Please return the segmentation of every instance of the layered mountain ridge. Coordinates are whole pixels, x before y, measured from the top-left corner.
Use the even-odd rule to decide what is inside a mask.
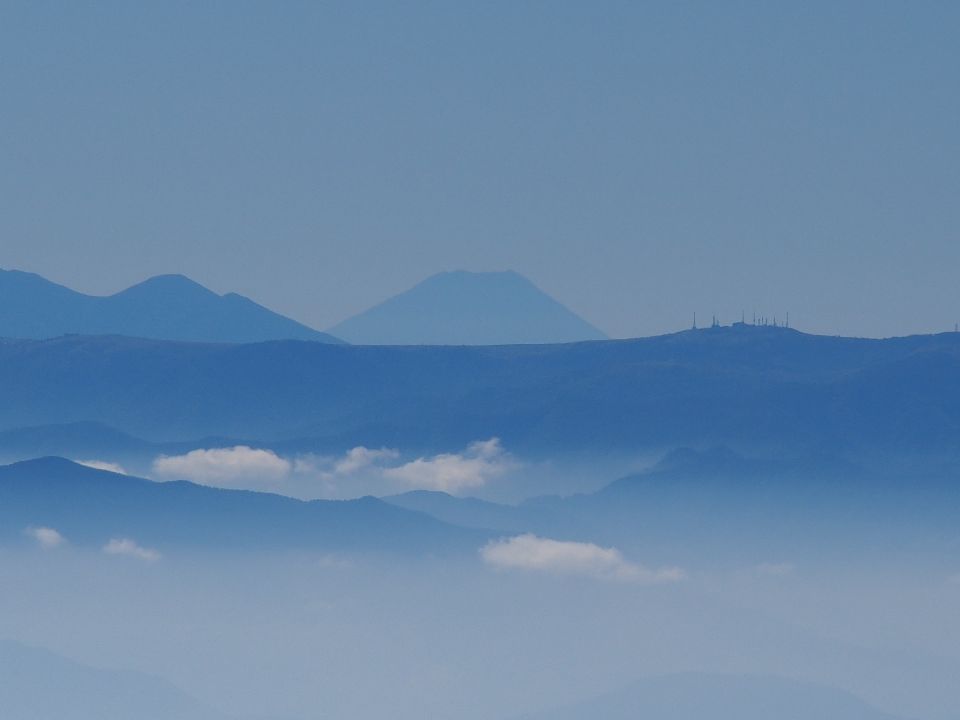
[[[283,339],[295,339],[338,344],[338,339],[278,314],[237,293],[219,295],[182,275],[158,275],[110,296],[86,295],[49,281],[38,275],[19,271],[0,269],[0,337],[43,339],[69,334],[92,335],[115,335],[170,340],[208,342],[252,342]]]
[[[162,550],[195,547],[229,550],[300,549],[354,551],[434,551],[442,548],[472,550],[486,538],[485,533],[457,528],[421,513],[398,508],[371,497],[347,501],[302,501],[270,493],[214,488],[183,481],[157,482],[84,466],[59,457],[47,457],[0,466],[0,542],[29,542],[24,533],[29,528],[50,527],[77,546],[102,546],[114,538],[129,538]]]
[[[183,343],[115,337],[66,337],[43,341],[1,340],[0,430],[74,423],[98,423],[153,442],[217,436],[281,442],[310,437],[330,448],[390,446],[414,450],[450,450],[484,438],[497,437],[511,450],[545,452],[663,449],[723,445],[746,450],[816,449],[820,452],[955,453],[960,449],[960,333],[875,340],[807,335],[791,330],[747,326],[694,331],[627,341],[497,347],[374,347],[283,341],[239,345]]]

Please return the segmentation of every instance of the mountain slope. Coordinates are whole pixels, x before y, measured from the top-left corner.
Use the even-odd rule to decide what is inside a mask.
[[[370,497],[349,501],[302,501],[265,493],[217,489],[184,482],[154,482],[82,466],[61,458],[43,458],[0,467],[0,541],[25,542],[24,531],[30,527],[52,527],[75,544],[100,547],[112,538],[130,538],[159,549],[194,546],[228,549],[248,548],[257,550],[286,548],[433,552],[448,549],[473,551],[487,537],[482,533],[458,529],[425,515],[397,508]]]
[[[92,296],[79,293],[46,280],[38,275],[17,271],[0,270],[0,337],[43,339],[68,334],[104,335],[111,334],[158,339],[215,342],[252,342],[281,339],[297,339],[324,342],[340,342],[336,339],[273,312],[240,295],[230,294],[219,296],[180,274],[157,276],[111,296]]]
[[[632,341],[493,347],[371,347],[285,341],[244,345],[177,343],[117,337],[68,337],[42,341],[0,341],[0,430],[75,422],[97,422],[151,441],[218,436],[267,440],[325,438],[338,448],[386,446],[409,450],[456,450],[475,440],[497,436],[510,451],[567,452],[725,446],[755,454],[765,448],[782,451],[915,453],[956,452],[960,447],[960,334],[873,340],[813,336],[782,329],[748,327],[693,331]]]
[[[682,449],[670,453],[651,469],[613,481],[595,493],[531,498],[517,505],[504,505],[434,492],[419,491],[384,497],[384,501],[464,527],[482,528],[508,535],[531,533],[546,537],[589,542],[661,557],[686,567],[708,560],[765,563],[771,555],[798,559],[810,556],[849,557],[883,548],[907,553],[922,547],[926,557],[951,554],[958,537],[955,520],[960,503],[960,492],[954,480],[955,472],[930,471],[915,462],[907,474],[901,469],[864,469],[834,458],[817,456],[793,459],[749,458],[721,447],[702,451]]]
[[[456,497],[444,492],[419,490],[382,497],[383,501],[408,510],[424,513],[448,523],[464,527],[479,528],[508,533],[519,533],[535,529],[535,524],[530,524],[531,518],[525,517],[523,511],[517,507],[499,504],[470,497]]]
[[[892,716],[871,707],[854,696],[842,691],[817,685],[770,677],[722,675],[678,674],[646,679],[629,688],[568,707],[527,716],[518,720],[635,720],[640,717],[655,720],[788,720],[897,720]]]
[[[0,432],[0,459],[9,461],[55,455],[84,459],[110,456],[118,460],[133,456],[145,456],[151,453],[158,454],[163,451],[154,445],[99,423],[87,422],[22,427]]]
[[[352,343],[398,345],[487,345],[572,342],[605,339],[604,334],[539,289],[523,276],[513,272],[476,273],[457,271],[431,276],[414,287],[336,325],[329,332]]]
[[[96,669],[66,659],[45,650],[29,647],[0,639],[0,707],[7,720],[131,720],[228,720],[225,716],[205,706],[162,680],[132,672]]]

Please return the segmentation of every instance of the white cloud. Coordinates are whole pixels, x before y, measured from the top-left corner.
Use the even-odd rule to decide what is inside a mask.
[[[404,464],[399,449],[355,447],[340,456],[305,454],[287,458],[270,450],[239,446],[224,448],[196,449],[182,455],[157,457],[152,463],[152,476],[158,479],[187,479],[201,484],[230,488],[268,489],[301,497],[356,497],[363,494],[381,495],[416,489],[438,490],[456,494],[472,488],[479,488],[517,466],[516,462],[505,452],[497,438],[472,443],[462,452],[420,457]]]
[[[217,486],[246,486],[252,484],[274,484],[286,478],[292,470],[292,463],[269,450],[241,446],[227,448],[197,449],[180,456],[160,456],[153,461],[153,473],[161,477],[191,480],[198,483]]]
[[[310,454],[298,456],[293,462],[293,472],[300,475],[317,475],[327,480],[358,474],[371,470],[379,470],[390,461],[395,460],[401,455],[398,450],[387,448],[373,449],[358,445],[340,457],[333,457]]]
[[[360,445],[351,449],[341,456],[327,456],[311,454],[301,455],[294,459],[292,480],[306,490],[305,495],[315,497],[355,497],[361,494],[375,494],[382,489],[384,468],[400,458],[399,450],[387,448],[372,449]]]
[[[552,540],[531,534],[492,541],[479,550],[485,563],[495,568],[531,571],[563,575],[584,575],[603,579],[650,584],[678,582],[686,576],[681,569],[675,568],[652,570],[625,560],[618,549],[606,548],[590,543]]]
[[[386,478],[400,482],[408,489],[425,489],[447,492],[455,494],[466,489],[482,487],[491,479],[500,476],[509,470],[513,464],[509,456],[503,449],[498,438],[492,438],[485,441],[472,442],[462,454],[442,454],[426,458],[422,457],[402,465],[385,469],[383,473]]]
[[[77,463],[91,468],[102,470],[119,474],[128,475],[127,471],[119,464],[107,461],[95,460],[76,460]]]
[[[128,538],[112,538],[103,548],[103,552],[110,555],[114,555],[131,557],[150,562],[158,561],[162,555],[156,550],[142,547],[132,540]]]
[[[371,449],[361,446],[349,450],[340,460],[336,461],[333,467],[333,475],[349,475],[366,469],[386,461],[393,460],[399,457],[399,451],[386,448],[376,449]]]
[[[41,548],[46,549],[53,549],[63,545],[66,541],[64,537],[55,529],[47,527],[30,527],[25,530],[25,534],[34,539]]]

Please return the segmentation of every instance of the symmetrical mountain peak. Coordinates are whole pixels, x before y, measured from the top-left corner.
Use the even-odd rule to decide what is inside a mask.
[[[408,345],[486,345],[556,343],[606,339],[604,334],[538,288],[528,279],[514,271],[492,272],[471,272],[460,270],[434,274],[413,287],[335,326],[330,332],[351,342],[361,344]]]
[[[183,274],[160,274],[148,278],[127,288],[115,295],[125,295],[160,292],[190,292],[210,296],[217,296],[217,294]]]

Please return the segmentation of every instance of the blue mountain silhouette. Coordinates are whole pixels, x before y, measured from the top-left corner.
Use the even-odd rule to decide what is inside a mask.
[[[530,498],[514,506],[432,492],[419,491],[384,497],[384,501],[464,527],[482,528],[508,535],[531,532],[542,536],[611,545],[661,557],[680,564],[730,560],[762,563],[772,555],[797,559],[810,553],[835,558],[864,553],[922,548],[929,556],[950,556],[958,536],[955,519],[960,497],[953,470],[931,469],[916,461],[906,478],[899,467],[865,469],[839,457],[818,455],[796,458],[747,457],[722,446],[701,451],[684,448],[673,451],[648,470],[615,480],[594,493]]]
[[[773,677],[694,674],[670,675],[645,679],[627,688],[567,707],[526,716],[521,720],[634,720],[639,717],[654,720],[810,720],[897,720],[893,716],[875,709],[849,693],[823,686]]]
[[[423,514],[400,509],[371,497],[348,501],[301,501],[273,494],[212,488],[182,481],[155,482],[82,466],[62,458],[50,457],[0,466],[0,540],[26,542],[24,531],[30,527],[53,527],[73,544],[99,547],[112,538],[127,537],[162,550],[190,547],[262,550],[292,548],[354,551],[373,550],[436,553],[460,550],[475,551],[487,535],[450,526]]]
[[[135,672],[94,668],[59,656],[49,651],[0,639],[0,705],[4,717],[13,720],[56,718],[60,720],[217,720],[229,720],[226,716],[204,705],[163,680]]]
[[[35,274],[10,270],[0,270],[0,337],[43,339],[69,334],[103,335],[112,334],[161,339],[212,342],[252,342],[281,339],[297,339],[324,342],[341,342],[335,338],[277,314],[243,296],[232,293],[220,296],[182,275],[159,275],[111,296],[93,296],[80,293],[51,282]]]
[[[538,288],[526,278],[512,271],[480,273],[457,271],[433,275],[412,288],[336,325],[329,332],[352,343],[400,345],[490,345],[540,343],[557,343],[606,339],[604,334]]]
[[[529,346],[469,347],[372,347],[284,341],[241,345],[184,343],[116,337],[66,337],[42,341],[0,340],[0,430],[91,421],[152,441],[219,436],[277,441],[315,437],[332,446],[457,449],[476,439],[498,436],[509,450],[539,452],[698,448],[725,445],[735,449],[831,453],[921,454],[954,453],[960,448],[960,333],[873,340],[806,335],[792,330],[749,327],[694,331],[637,340]]]

